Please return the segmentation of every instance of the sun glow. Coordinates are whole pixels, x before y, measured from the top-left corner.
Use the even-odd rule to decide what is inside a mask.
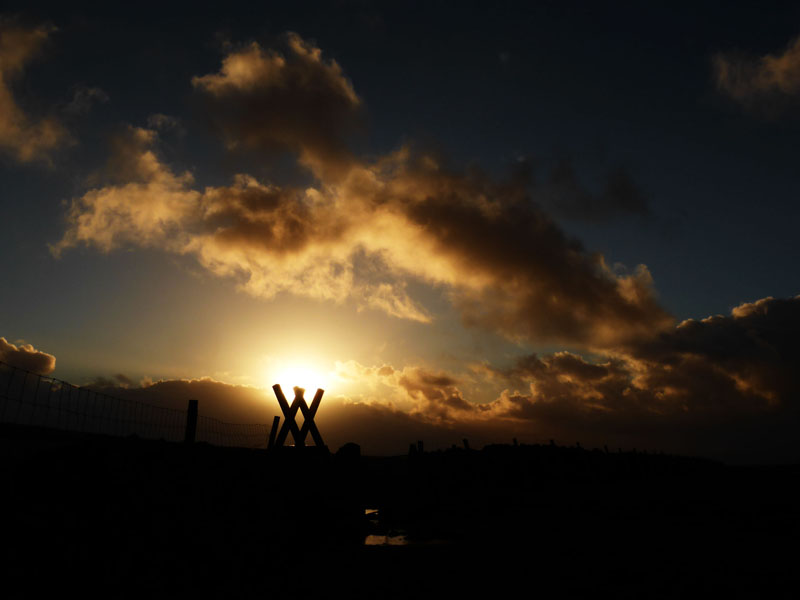
[[[299,362],[285,362],[277,365],[266,374],[268,385],[279,384],[287,397],[291,400],[293,387],[299,387],[306,390],[306,395],[312,395],[319,388],[327,390],[331,379],[326,375],[324,370],[311,363]]]

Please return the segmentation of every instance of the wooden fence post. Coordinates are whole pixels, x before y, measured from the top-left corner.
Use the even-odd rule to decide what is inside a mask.
[[[268,449],[272,449],[274,446],[280,420],[280,416],[274,416],[272,426],[269,437],[268,442]]]
[[[198,415],[198,400],[190,399],[188,406],[185,434],[185,443],[195,443]]]

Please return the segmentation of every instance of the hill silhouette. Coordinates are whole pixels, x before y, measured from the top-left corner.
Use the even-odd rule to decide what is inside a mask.
[[[109,597],[160,596],[202,592],[238,596],[348,594],[355,597],[487,597],[515,590],[573,596],[604,594],[663,598],[709,593],[729,595],[779,593],[796,582],[792,555],[781,548],[796,538],[799,519],[794,501],[798,467],[732,467],[704,459],[544,445],[489,445],[478,451],[460,448],[392,457],[364,457],[353,444],[332,455],[314,448],[269,451],[78,434],[7,425],[2,427],[2,475],[7,484],[2,510],[7,525],[3,548],[6,590],[20,590],[19,597],[37,595],[46,588],[91,590]],[[405,545],[364,545],[366,541],[397,541]]]

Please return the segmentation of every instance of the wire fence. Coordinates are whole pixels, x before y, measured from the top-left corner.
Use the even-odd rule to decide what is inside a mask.
[[[158,406],[108,395],[86,387],[79,387],[52,377],[37,374],[0,361],[0,423],[123,437],[135,435],[141,438],[177,442],[184,441],[188,411]],[[266,448],[271,427],[264,424],[233,424],[198,415],[195,440],[219,446],[254,448]]]

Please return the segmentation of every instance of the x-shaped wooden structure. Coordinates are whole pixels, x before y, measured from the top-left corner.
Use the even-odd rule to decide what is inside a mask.
[[[310,433],[317,447],[324,447],[324,442],[314,421],[315,416],[325,390],[318,389],[309,408],[304,398],[304,388],[294,387],[295,396],[290,406],[279,384],[274,384],[273,389],[284,416],[284,421],[275,441],[275,447],[283,446],[290,431],[295,441],[295,446],[305,446],[305,438]],[[304,419],[302,427],[298,427],[295,418],[299,409]]]

